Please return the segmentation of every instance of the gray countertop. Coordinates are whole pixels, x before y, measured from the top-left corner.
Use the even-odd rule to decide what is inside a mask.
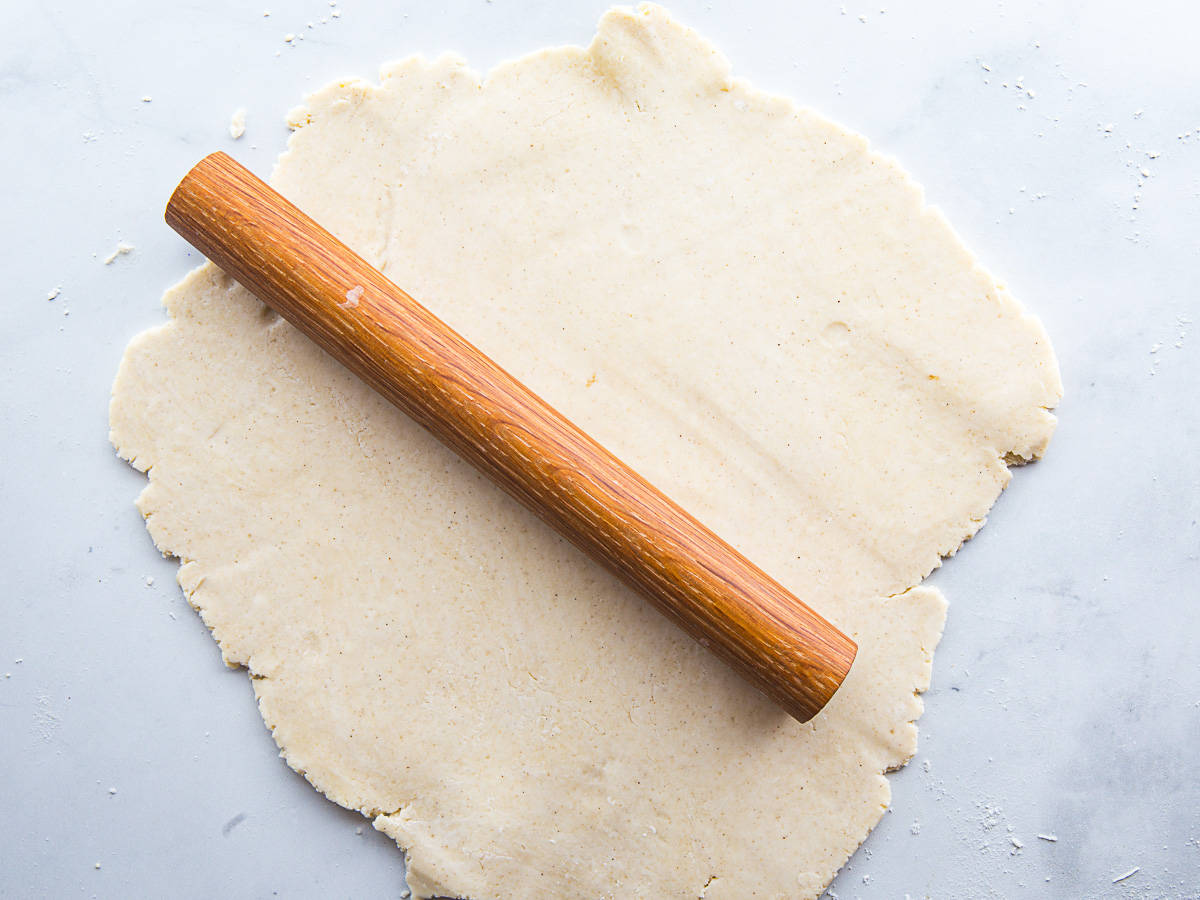
[[[901,160],[983,260],[1047,326],[1067,385],[1058,432],[1044,461],[1019,471],[980,534],[932,578],[952,603],[913,763],[891,778],[894,806],[831,888],[830,897],[1200,897],[1200,472],[1200,295],[1200,15],[1190,3],[1005,3],[848,5],[687,1],[670,8],[724,49],[739,76],[823,110]],[[227,0],[187,4],[71,2],[8,4],[0,21],[3,300],[0,307],[0,489],[6,525],[0,555],[0,896],[400,896],[403,856],[361,818],[324,800],[279,760],[243,674],[224,670],[216,647],[174,583],[175,566],[155,552],[132,501],[145,482],[107,444],[107,395],[123,346],[136,331],[162,321],[160,294],[199,260],[160,220],[173,183],[206,151],[225,148],[264,175],[287,140],[282,116],[305,93],[340,75],[373,77],[379,64],[415,52],[459,51],[477,68],[550,44],[587,43],[605,2],[385,2],[306,0],[264,0],[253,8]],[[248,110],[246,136],[231,140],[228,119],[239,106]],[[136,249],[104,264],[120,241]]]

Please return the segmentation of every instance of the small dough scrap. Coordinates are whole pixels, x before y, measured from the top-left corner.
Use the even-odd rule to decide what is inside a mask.
[[[1062,386],[1045,332],[975,260],[900,167],[838,124],[736,80],[715,48],[653,6],[606,13],[589,48],[554,48],[499,66],[483,80],[457,58],[411,59],[384,68],[380,85],[350,80],[321,89],[290,117],[297,127],[272,183],[547,400],[860,642],[858,663],[830,706],[808,725],[792,720],[210,264],[194,271],[164,297],[171,320],[131,342],[113,388],[112,442],[150,480],[138,502],[157,546],[182,560],[178,580],[232,664],[249,668],[264,719],[290,765],[335,802],[361,811],[408,852],[410,884],[418,898],[814,898],[878,821],[890,799],[886,773],[910,759],[946,602],[919,581],[979,528],[1010,475],[1007,464],[1043,453]]]

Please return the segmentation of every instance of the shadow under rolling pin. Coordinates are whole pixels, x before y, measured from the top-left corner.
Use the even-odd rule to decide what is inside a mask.
[[[180,183],[166,207],[166,222],[217,265],[315,341],[323,349],[646,598],[683,629],[800,722],[809,721],[830,700],[849,671],[857,650],[855,643],[624,464],[257,177],[224,153],[212,153],[195,166]]]

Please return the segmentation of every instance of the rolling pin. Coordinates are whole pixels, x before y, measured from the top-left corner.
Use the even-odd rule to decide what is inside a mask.
[[[854,661],[857,645],[582,431],[288,201],[225,153],[209,154],[188,173],[171,196],[165,212],[166,222],[214,263],[311,338],[318,345],[636,591],[796,719],[805,723],[822,709],[839,687]]]

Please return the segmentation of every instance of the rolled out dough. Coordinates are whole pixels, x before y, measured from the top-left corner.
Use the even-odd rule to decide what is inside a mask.
[[[690,511],[856,638],[862,647],[852,674],[827,711],[805,726],[791,720],[209,264],[166,293],[170,322],[132,341],[113,388],[112,437],[121,454],[151,477],[138,502],[157,546],[182,560],[178,579],[232,664],[250,669],[262,714],[289,764],[334,801],[365,814],[408,851],[410,885],[420,898],[787,898],[816,896],[879,819],[890,798],[885,772],[908,760],[946,604],[918,582],[977,529],[1010,476],[1005,461],[1038,457],[1050,437],[1061,384],[1043,329],[982,269],[902,170],[852,132],[734,79],[715,49],[654,6],[607,13],[590,48],[552,48],[499,67],[482,80],[457,58],[411,59],[383,69],[381,85],[347,80],[320,90],[290,117],[297,129],[273,176],[274,185]]]

